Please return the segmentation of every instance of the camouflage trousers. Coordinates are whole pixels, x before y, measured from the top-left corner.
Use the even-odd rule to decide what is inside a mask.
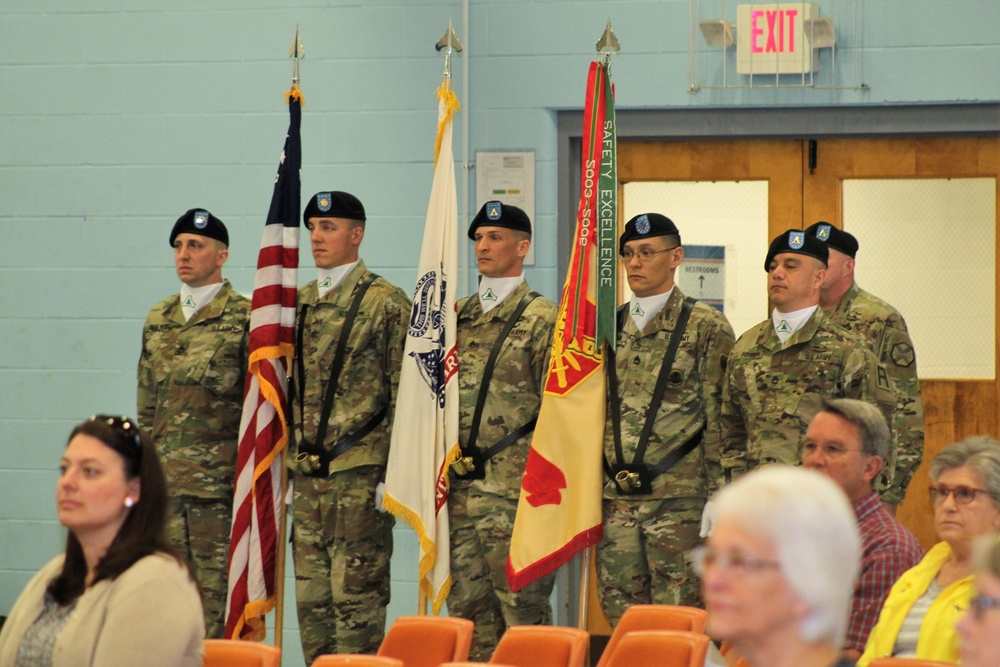
[[[168,505],[167,537],[191,562],[201,587],[206,633],[207,638],[223,638],[225,626],[225,616],[228,588],[228,556],[233,504],[233,498],[199,498],[188,496],[170,497]]]
[[[693,498],[641,498],[624,496],[620,498],[603,500],[603,521],[604,535],[596,550],[597,588],[601,606],[609,622],[615,627],[626,609],[633,604],[664,604],[702,606],[698,579],[692,568],[690,550],[699,544],[700,523],[705,500]]]
[[[296,597],[301,641],[307,665],[319,655],[329,653],[376,653],[384,635],[387,605],[390,599],[390,563],[393,547],[392,538],[393,516],[374,509],[375,488],[383,476],[383,467],[366,466],[335,473],[325,479],[297,475],[294,480],[292,541],[296,583]]]
[[[447,602],[448,614],[471,620],[475,623],[470,661],[487,661],[507,626],[552,623],[551,595],[555,575],[546,576],[516,592],[510,590],[506,577],[506,568],[517,501],[471,488],[452,489],[448,499],[450,532],[450,563],[452,583]]]

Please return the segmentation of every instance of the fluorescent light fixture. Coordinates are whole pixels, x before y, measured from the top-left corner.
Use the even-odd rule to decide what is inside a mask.
[[[803,24],[804,32],[807,39],[809,39],[814,49],[823,48],[829,48],[834,46],[836,42],[836,31],[832,19],[829,17],[804,18]]]
[[[733,25],[722,19],[717,19],[713,20],[701,20],[699,26],[706,42],[710,47],[717,48],[730,48],[735,44],[735,40],[732,29]]]

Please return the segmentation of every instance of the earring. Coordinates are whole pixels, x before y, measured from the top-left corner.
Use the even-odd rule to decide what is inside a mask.
[[[132,508],[135,503],[134,499],[130,497],[126,497],[125,501],[124,499],[124,504],[126,508]]]

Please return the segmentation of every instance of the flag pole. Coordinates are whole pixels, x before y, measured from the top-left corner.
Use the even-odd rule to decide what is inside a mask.
[[[274,645],[281,649],[283,645],[284,598],[284,587],[286,564],[287,499],[289,482],[287,465],[288,447],[286,446],[280,451],[281,481],[281,487],[279,517],[279,531],[276,551],[275,602],[275,622]],[[289,50],[289,56],[293,59],[291,95],[299,91],[299,58],[304,56],[304,50],[300,39],[299,28],[297,24],[293,43]],[[287,368],[292,369],[292,360],[288,358]],[[285,426],[290,430],[291,426],[288,419]],[[288,377],[289,387],[292,379]],[[288,409],[290,414],[291,408],[289,404]]]
[[[588,629],[588,623],[590,600],[590,575],[593,547],[589,546],[583,550],[580,560],[579,587],[579,595],[577,627],[581,629]],[[613,31],[611,21],[609,17],[604,32],[596,43],[599,64],[606,69],[610,69],[610,57],[617,54],[620,50],[620,43]]]

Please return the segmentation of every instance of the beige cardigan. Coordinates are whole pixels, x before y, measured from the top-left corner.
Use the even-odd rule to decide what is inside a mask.
[[[56,640],[52,658],[52,667],[202,667],[204,630],[202,606],[196,584],[191,580],[186,569],[168,556],[158,554],[142,558],[114,580],[104,580],[84,592]],[[61,570],[64,556],[60,555],[48,563],[28,584],[16,602],[0,634],[0,667],[13,667],[22,638],[44,608],[45,589]]]

